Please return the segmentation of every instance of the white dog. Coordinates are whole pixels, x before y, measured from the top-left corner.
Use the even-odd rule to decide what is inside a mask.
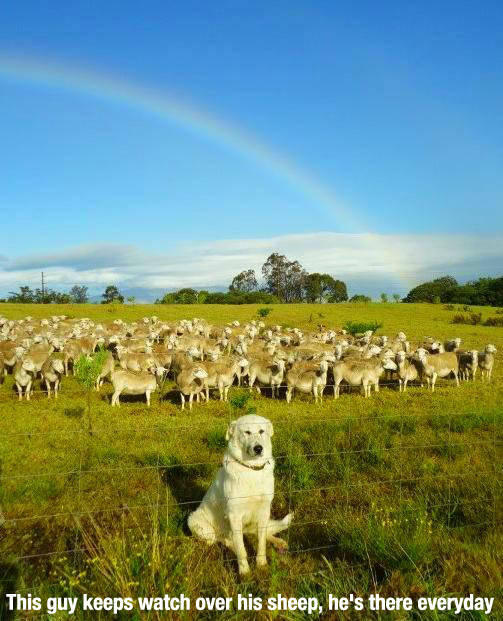
[[[223,464],[197,510],[189,516],[188,524],[192,533],[210,545],[216,542],[222,542],[237,554],[239,573],[244,574],[250,571],[242,534],[254,534],[258,536],[257,566],[267,565],[266,552],[266,541],[269,541],[280,550],[287,549],[287,543],[274,535],[289,527],[294,514],[289,514],[281,520],[271,520],[270,509],[274,494],[274,461],[272,457],[271,438],[273,434],[273,427],[271,421],[256,415],[246,415],[230,423],[227,433],[228,446],[223,459]]]

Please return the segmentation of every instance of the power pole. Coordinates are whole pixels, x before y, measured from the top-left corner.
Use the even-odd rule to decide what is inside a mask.
[[[44,285],[44,272],[41,272],[41,281],[42,299],[42,303],[44,303],[45,296]]]

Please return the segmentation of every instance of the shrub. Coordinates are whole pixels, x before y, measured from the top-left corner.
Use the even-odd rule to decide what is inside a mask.
[[[366,322],[348,321],[343,327],[347,332],[353,335],[360,333],[363,333],[369,330],[375,332],[384,325],[376,321]]]
[[[349,302],[359,303],[357,302],[370,303],[372,299],[368,296],[360,294],[354,294],[349,300]]]
[[[279,301],[277,297],[269,293],[262,291],[241,292],[233,291],[226,292],[228,293],[222,292],[208,293],[204,299],[204,304],[233,304],[237,305],[244,304],[267,304],[278,303]]]
[[[455,310],[455,306],[452,304],[445,304],[443,307],[444,310],[452,311]]]
[[[268,316],[272,310],[271,308],[262,308],[258,309],[257,313],[259,317],[264,318]]]
[[[488,317],[485,321],[483,325],[487,326],[502,327],[503,327],[503,317]]]
[[[454,324],[458,324],[477,325],[481,323],[482,319],[482,313],[472,313],[469,315],[457,314],[453,316],[452,323]],[[490,324],[485,324],[488,325]]]

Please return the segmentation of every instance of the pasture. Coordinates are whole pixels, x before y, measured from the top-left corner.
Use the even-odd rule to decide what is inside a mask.
[[[105,384],[100,393],[86,394],[74,377],[64,377],[59,400],[48,400],[37,381],[31,402],[18,402],[10,374],[0,388],[0,505],[5,519],[0,540],[0,577],[3,592],[29,592],[40,595],[150,596],[185,593],[188,597],[235,594],[317,596],[325,604],[328,593],[367,595],[374,592],[392,596],[478,595],[496,598],[494,617],[503,616],[502,452],[503,402],[503,328],[451,324],[453,313],[439,305],[367,304],[273,305],[265,323],[316,331],[317,324],[340,328],[347,320],[380,321],[380,333],[392,336],[402,329],[413,343],[429,334],[441,340],[461,336],[464,346],[481,350],[490,342],[498,349],[492,383],[462,382],[458,389],[452,380],[438,380],[435,394],[414,385],[401,395],[395,382],[365,400],[358,390],[344,390],[336,401],[327,386],[323,403],[315,405],[311,396],[296,395],[291,403],[271,398],[267,390],[247,403],[274,423],[273,449],[276,460],[276,492],[272,513],[281,517],[290,509],[296,512],[294,522],[287,534],[290,552],[281,556],[268,548],[269,567],[257,570],[251,558],[252,574],[240,580],[234,556],[218,545],[208,548],[188,535],[185,519],[207,490],[222,457],[228,421],[243,413],[238,396],[248,394],[247,388],[231,388],[229,404],[215,399],[183,412],[172,382],[153,395],[150,409],[141,398],[124,398],[120,408],[110,408],[111,384]],[[0,314],[10,319],[61,314],[106,322],[119,318],[130,321],[155,314],[162,320],[200,317],[217,324],[257,319],[258,306],[188,306],[18,305],[0,304]],[[449,613],[423,613],[422,619],[449,619]],[[369,614],[347,613],[347,618],[372,618]],[[475,611],[455,618],[481,619]],[[480,308],[484,320],[494,309]],[[288,613],[290,619],[303,618],[301,613]],[[219,619],[236,613],[214,613]]]

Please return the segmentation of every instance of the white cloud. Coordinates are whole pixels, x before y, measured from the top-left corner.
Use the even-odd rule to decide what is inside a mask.
[[[410,287],[424,280],[449,273],[462,280],[484,275],[501,274],[503,263],[503,234],[485,235],[453,234],[411,234],[403,235],[347,234],[323,232],[309,234],[287,235],[270,238],[222,240],[186,243],[165,254],[154,254],[136,246],[107,243],[81,245],[61,251],[7,258],[0,262],[0,290],[4,293],[23,284],[38,285],[40,281],[40,271],[44,270],[49,287],[64,288],[76,284],[84,284],[96,289],[112,282],[126,288],[149,290],[168,290],[183,286],[202,287],[226,287],[236,272],[253,267],[259,276],[261,266],[268,255],[276,251],[298,260],[309,271],[327,272],[346,281],[352,291],[368,292],[375,295],[381,291],[405,293]]]

